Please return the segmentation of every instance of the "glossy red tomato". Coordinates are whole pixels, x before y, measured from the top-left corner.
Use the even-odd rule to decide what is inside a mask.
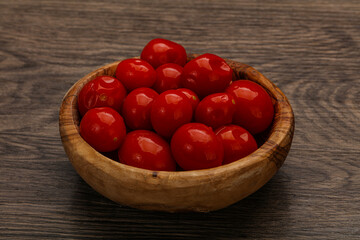
[[[171,140],[171,149],[175,160],[182,169],[187,170],[196,170],[209,168],[216,167],[221,165],[223,161],[223,156],[224,152],[223,147],[220,141],[210,127],[200,123],[189,123],[180,127],[174,134]]]
[[[214,129],[224,125],[232,123],[233,116],[236,108],[235,101],[231,95],[227,93],[215,93],[208,96],[201,100],[196,109],[195,114],[195,118],[196,122],[204,123],[204,124],[213,128]]]
[[[142,129],[151,130],[152,128],[150,117],[151,108],[154,100],[160,95],[151,88],[137,88],[129,93],[125,99],[123,103],[122,111],[122,115],[124,119],[126,124],[129,128],[134,130],[138,129]]]
[[[159,136],[153,132],[146,130],[136,130],[129,133],[126,137],[118,153],[120,162],[131,166],[157,171],[175,171],[176,167],[176,164],[172,157],[169,145],[166,141]]]
[[[187,60],[187,56],[185,48],[181,45],[172,41],[164,39],[158,38],[152,40],[146,45],[142,51],[141,55],[141,59],[142,59],[150,63],[155,69],[161,65],[168,63],[174,63],[183,66],[185,65]]]
[[[83,139],[96,150],[102,152],[109,152],[115,150],[119,148],[126,134],[126,128],[123,119],[118,112],[113,109],[109,107],[92,108],[84,115],[80,123],[80,133]]]
[[[190,89],[184,88],[180,88],[176,90],[183,92],[182,93],[186,95],[186,96],[190,101],[192,105],[194,112],[197,106],[200,101],[198,97],[195,92],[191,91]]]
[[[233,122],[237,125],[241,126],[253,134],[256,134],[261,132],[268,128],[272,122],[274,115],[274,108],[271,99],[269,95],[261,86],[254,82],[247,80],[239,80],[234,82],[228,87],[226,91],[234,96],[236,103],[236,110],[234,115]]]
[[[257,149],[257,145],[256,141],[252,135],[248,131],[241,127],[236,125],[228,125],[218,129],[215,133],[220,141],[221,141],[224,148],[224,159],[223,164],[227,164],[235,161],[244,157],[245,157],[253,152]]]
[[[151,111],[151,122],[154,129],[159,135],[166,138],[170,138],[176,129],[182,125],[191,121],[193,112],[191,103],[183,93],[179,91],[175,90],[169,90],[162,93],[154,100]]]
[[[230,67],[225,61],[225,60],[213,54],[206,53],[197,57],[189,62],[184,66],[182,78],[182,86],[189,89],[194,91],[201,98],[213,93],[222,92],[227,88],[232,80],[233,71]]]
[[[126,95],[126,90],[120,81],[115,78],[108,76],[98,76],[93,80],[87,83],[81,90],[78,96],[78,108],[81,115],[83,116],[89,109],[97,107],[110,107],[116,110],[116,111],[120,111],[121,106],[124,99]]]
[[[152,66],[147,62],[143,60],[139,59],[128,59],[121,61],[118,65],[116,69],[116,78],[120,80],[129,92],[130,91],[142,87],[152,87],[156,80],[156,72]]]
[[[167,90],[176,89],[180,87],[180,84],[182,72],[183,68],[179,65],[172,63],[168,63],[160,66],[156,69],[157,77],[156,81],[153,87],[153,89],[159,93],[161,93]]]

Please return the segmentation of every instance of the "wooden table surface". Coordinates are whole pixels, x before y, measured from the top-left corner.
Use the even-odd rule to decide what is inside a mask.
[[[227,1],[158,1],[11,1],[0,0],[0,233],[0,239],[118,239],[146,238],[161,239],[235,239],[240,238],[261,239],[360,239],[360,233],[360,67],[360,1]],[[117,60],[139,55],[144,45],[156,36],[182,43],[189,52],[198,53],[209,52],[253,66],[278,85],[288,97],[295,113],[296,127],[292,148],[282,168],[263,188],[245,199],[225,209],[209,213],[179,213],[175,214],[143,211],[118,205],[98,194],[81,179],[72,167],[63,149],[58,132],[58,111],[63,96],[76,81],[94,69]]]

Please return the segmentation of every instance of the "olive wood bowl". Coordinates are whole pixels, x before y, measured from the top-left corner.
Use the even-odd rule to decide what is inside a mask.
[[[109,158],[98,152],[83,140],[79,133],[79,123],[80,119],[77,107],[77,97],[82,87],[88,82],[98,76],[103,75],[114,76],[117,65],[120,61],[109,64],[94,71],[82,78],[71,87],[64,97],[60,108],[59,125],[62,143],[67,155],[77,172],[91,187],[104,196],[120,204],[140,209],[173,212],[185,211],[206,212],[220,209],[235,203],[253,193],[269,181],[282,165],[290,149],[294,131],[294,117],[291,105],[280,89],[258,71],[248,65],[230,60],[226,60],[234,71],[233,79],[246,79],[256,82],[266,89],[273,101],[275,112],[273,123],[261,137],[263,139],[260,147],[253,153],[232,163],[218,167],[202,170],[170,172],[166,171],[152,171],[125,165]],[[189,61],[198,55],[190,54]]]

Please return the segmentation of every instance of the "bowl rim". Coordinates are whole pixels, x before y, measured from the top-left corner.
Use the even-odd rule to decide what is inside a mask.
[[[121,60],[105,65],[91,72],[73,84],[71,88],[65,94],[62,101],[59,114],[59,128],[62,141],[64,146],[64,141],[69,139],[66,135],[67,132],[72,132],[71,139],[82,142],[84,146],[87,146],[87,150],[95,154],[99,154],[101,159],[115,168],[124,170],[140,176],[146,176],[146,178],[156,177],[158,179],[166,179],[165,184],[169,184],[169,177],[173,180],[190,179],[194,177],[198,178],[208,179],[214,176],[214,174],[225,174],[234,173],[242,169],[246,169],[267,159],[275,164],[278,170],[283,163],[284,159],[279,161],[270,158],[279,147],[283,147],[290,134],[290,140],[291,142],[294,129],[294,116],[292,108],[287,98],[279,88],[272,82],[254,68],[248,65],[228,59],[225,59],[229,65],[233,68],[236,80],[251,80],[261,85],[270,95],[275,102],[274,106],[275,110],[274,119],[267,140],[253,153],[243,158],[231,163],[212,168],[207,169],[183,171],[156,171],[139,168],[127,165],[111,159],[92,148],[80,135],[78,127],[78,117],[75,116],[77,109],[77,97],[82,87],[88,82],[97,76],[109,74],[110,69],[116,67]],[[108,173],[108,169],[103,169],[102,164],[95,161],[91,162],[97,166],[94,166]],[[71,116],[72,124],[67,121],[65,115]],[[191,54],[188,56],[190,60],[199,55]]]

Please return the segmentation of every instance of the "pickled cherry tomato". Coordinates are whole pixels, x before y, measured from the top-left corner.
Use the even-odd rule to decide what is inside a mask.
[[[166,141],[159,136],[153,132],[146,130],[136,130],[129,133],[125,138],[124,142],[119,150],[118,155],[120,162],[128,165],[145,169],[157,171],[176,171],[176,163],[172,157],[169,145]]]
[[[196,170],[210,168],[222,165],[224,152],[222,144],[210,127],[200,123],[189,123],[184,125],[177,129],[173,136],[171,140],[171,149],[173,156],[175,160],[182,169],[187,170]]]
[[[159,93],[161,93],[167,90],[176,89],[180,87],[180,83],[181,79],[182,71],[183,68],[179,65],[172,63],[168,63],[160,66],[156,69],[157,78],[155,83],[153,87],[153,89]]]
[[[234,124],[241,126],[253,134],[256,134],[261,132],[268,128],[272,122],[274,115],[274,109],[271,98],[267,92],[258,84],[254,82],[247,80],[239,80],[234,82],[227,88],[226,92],[232,94],[235,99],[236,103],[236,108],[233,121]]]
[[[183,66],[185,65],[187,60],[187,56],[185,48],[181,45],[172,41],[164,39],[159,38],[151,40],[147,45],[143,48],[141,55],[141,59],[142,59],[150,63],[155,69],[160,66],[167,63],[174,63]]]
[[[201,98],[213,93],[223,92],[229,85],[232,80],[233,71],[227,63],[220,57],[213,54],[206,53],[197,57],[189,62],[184,66],[182,78],[182,86],[189,89],[193,91]]]
[[[221,141],[224,148],[224,157],[223,164],[227,164],[235,161],[244,157],[245,157],[253,152],[257,149],[257,145],[256,141],[252,135],[248,131],[241,127],[236,125],[228,125],[218,128],[215,133],[220,141]]]
[[[196,122],[199,122],[211,127],[214,129],[224,125],[232,123],[233,116],[236,108],[235,101],[231,95],[226,93],[215,93],[208,96],[201,100],[196,109],[195,114],[195,118]]]
[[[170,138],[176,129],[182,125],[190,122],[192,118],[193,112],[191,103],[183,93],[179,91],[175,90],[169,90],[162,93],[154,100],[151,111],[151,122],[154,129],[159,135],[165,138]]]
[[[153,67],[147,62],[143,60],[139,59],[128,59],[121,61],[118,65],[116,69],[116,78],[125,86],[128,91],[131,91],[137,88],[144,87],[152,87],[156,80],[156,73]]]
[[[183,92],[182,93],[186,95],[186,96],[190,101],[192,105],[194,112],[197,106],[200,101],[198,97],[195,92],[191,91],[190,89],[184,88],[180,88],[176,90]]]
[[[108,152],[113,151],[119,148],[126,134],[126,128],[123,119],[118,112],[113,109],[109,107],[102,107],[98,108],[93,108],[86,112],[82,119],[80,123],[80,134],[84,140],[96,150],[100,152]]]
[[[78,96],[78,108],[81,115],[83,116],[89,109],[97,107],[110,107],[116,110],[116,111],[120,111],[122,103],[126,95],[126,90],[120,81],[115,78],[108,76],[99,76],[84,85]]]
[[[150,117],[151,108],[154,100],[160,95],[151,88],[137,88],[129,93],[124,100],[122,110],[122,115],[124,119],[126,124],[129,128],[134,130],[139,129],[144,129],[151,130],[152,128]]]

